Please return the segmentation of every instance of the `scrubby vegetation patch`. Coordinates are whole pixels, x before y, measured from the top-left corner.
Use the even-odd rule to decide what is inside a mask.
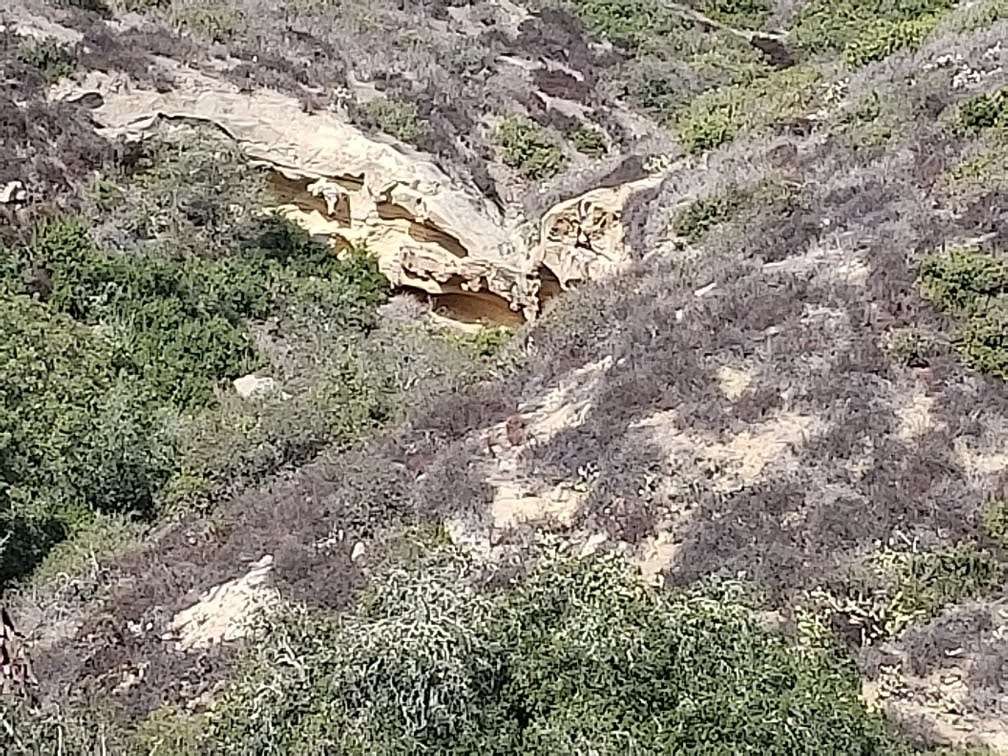
[[[846,753],[877,753],[889,745],[880,721],[867,713],[859,699],[857,675],[828,652],[797,652],[785,639],[764,629],[731,589],[711,595],[700,590],[672,596],[650,593],[612,559],[550,559],[509,590],[490,594],[476,585],[466,557],[448,551],[424,558],[420,564],[394,570],[377,582],[359,612],[339,622],[295,612],[262,655],[248,658],[248,672],[211,712],[210,740],[219,752],[271,748],[357,752],[550,753],[586,748],[610,752],[679,752],[701,748],[746,753],[784,752],[807,748]],[[296,649],[297,658],[281,657],[282,649]]]

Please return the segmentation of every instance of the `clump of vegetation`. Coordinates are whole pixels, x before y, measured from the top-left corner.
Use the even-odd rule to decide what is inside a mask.
[[[590,31],[632,51],[641,51],[653,45],[655,40],[677,32],[690,25],[679,15],[661,4],[645,0],[576,0],[575,9]]]
[[[86,521],[93,510],[124,513],[150,511],[160,489],[174,471],[173,445],[160,419],[155,396],[139,377],[122,373],[115,343],[104,333],[86,327],[28,297],[7,295],[0,297],[0,326],[4,335],[0,348],[0,497],[4,501],[3,528],[7,535],[0,553],[0,582],[26,573],[43,558],[49,549]]]
[[[557,145],[551,141],[541,128],[527,119],[515,116],[504,119],[498,126],[496,137],[500,149],[502,162],[519,172],[527,180],[543,180],[553,177],[561,171],[566,163],[566,157]]]
[[[29,248],[19,251],[27,267],[44,272],[52,284],[46,298],[49,307],[87,325],[103,327],[116,345],[117,367],[147,382],[159,397],[181,408],[194,408],[211,402],[215,383],[244,375],[259,364],[246,322],[267,317],[286,299],[327,302],[330,316],[349,302],[358,313],[370,309],[387,289],[373,262],[361,255],[347,263],[340,260],[325,246],[310,242],[305,233],[278,220],[265,224],[260,237],[240,254],[212,260],[194,257],[170,259],[153,254],[123,254],[103,251],[92,242],[87,228],[79,219],[51,222],[38,233]],[[344,317],[355,318],[355,313],[343,312]]]
[[[991,93],[979,95],[963,102],[959,108],[958,121],[963,130],[974,133],[989,129],[1008,129],[1008,89],[1002,89]]]
[[[215,43],[222,44],[236,37],[248,23],[240,6],[223,0],[177,0],[169,6],[170,22],[177,31],[188,31]]]
[[[967,202],[991,192],[1008,192],[1008,149],[995,137],[981,139],[975,146],[975,150],[945,173],[942,180],[942,187],[947,195],[952,198]]]
[[[726,190],[713,195],[696,199],[679,212],[672,223],[672,229],[678,235],[692,242],[699,240],[712,228],[731,219],[746,201],[748,195],[735,185]]]
[[[889,3],[882,0],[843,0],[839,2],[813,0],[802,7],[795,26],[795,37],[803,48],[813,53],[841,52],[849,64],[857,66],[886,57],[899,49],[913,48],[919,45],[935,26],[943,13],[947,12],[954,4],[951,0],[918,0],[906,3]]]
[[[339,622],[298,612],[272,629],[274,642],[266,644],[211,712],[207,740],[212,752],[255,752],[267,746],[284,750],[363,752],[515,753],[548,754],[581,748],[607,752],[681,752],[702,748],[744,753],[787,752],[809,748],[823,752],[878,753],[889,745],[881,721],[864,709],[855,672],[828,652],[797,652],[784,638],[765,630],[729,590],[714,597],[698,591],[673,595],[653,593],[640,585],[618,561],[609,558],[549,559],[511,589],[491,594],[474,586],[467,557],[441,549],[406,568],[395,568],[376,582],[358,612]]]
[[[927,551],[885,548],[872,555],[839,594],[826,591],[812,591],[813,603],[842,615],[851,626],[859,629],[862,643],[867,645],[897,636],[909,626],[932,620],[946,607],[995,593],[1008,575],[1008,567],[993,554],[970,544],[960,544],[949,548]]]
[[[991,498],[986,503],[982,512],[982,523],[985,533],[1003,548],[1008,549],[1008,500],[1001,498]]]
[[[360,108],[357,118],[363,126],[377,129],[405,143],[415,144],[419,138],[425,134],[427,127],[420,119],[417,109],[414,104],[395,99],[377,98],[368,102]]]
[[[147,140],[133,148],[121,170],[107,172],[94,182],[89,192],[90,215],[105,221],[94,232],[103,246],[132,251],[153,251],[162,257],[195,256],[213,258],[230,255],[240,243],[260,232],[259,214],[267,202],[266,183],[262,174],[252,169],[232,141],[203,129],[181,128]]]
[[[700,95],[676,112],[674,120],[681,140],[688,151],[696,153],[715,148],[732,140],[741,133],[763,129],[774,124],[805,116],[818,99],[820,74],[814,69],[797,67],[773,73],[748,83],[718,88]]]
[[[600,157],[605,155],[608,150],[606,139],[601,130],[592,126],[580,125],[568,133],[567,137],[578,152],[591,157]]]
[[[944,310],[959,314],[970,314],[986,308],[997,298],[1008,293],[1008,261],[1002,256],[970,248],[959,247],[944,253],[932,254],[925,258],[920,268],[920,283],[925,296]]]
[[[761,29],[770,15],[771,7],[770,3],[765,0],[704,0],[699,3],[698,9],[707,16],[726,25],[738,28]]]
[[[195,465],[201,487],[231,473],[238,481],[257,478],[291,458],[317,452],[323,442],[374,426],[384,416],[382,384],[355,377],[351,351],[343,351],[349,362],[324,385],[291,404],[272,424],[251,423],[237,439],[235,416],[223,420],[234,443],[222,457],[199,447],[196,462],[178,434],[197,419],[174,420],[178,413],[198,413],[216,402],[218,383],[239,376],[262,362],[248,330],[249,321],[277,314],[302,322],[316,317],[356,335],[367,331],[388,288],[372,257],[356,250],[340,259],[326,246],[311,242],[304,232],[279,219],[263,220],[259,235],[235,254],[212,259],[197,257],[166,258],[151,250],[128,254],[106,251],[96,244],[80,218],[57,218],[39,227],[28,246],[0,250],[0,314],[5,340],[0,352],[0,457],[4,474],[0,490],[11,506],[0,578],[14,577],[38,562],[53,545],[87,522],[94,512],[149,513],[187,489]],[[279,436],[264,459],[259,435]],[[306,415],[318,420],[304,427]]]
[[[976,370],[1008,380],[1008,264],[1002,254],[967,248],[955,248],[946,253],[930,255],[922,262],[919,279],[922,292],[938,309],[955,317],[961,324],[953,341],[967,363]]]
[[[512,336],[512,330],[504,326],[486,326],[473,333],[451,334],[451,341],[456,344],[467,353],[477,359],[487,360],[496,357]]]
[[[844,50],[844,59],[850,66],[858,67],[884,59],[898,51],[906,49],[916,49],[934,29],[941,18],[936,13],[920,17],[908,19],[888,19],[878,20],[848,43]]]
[[[934,335],[920,329],[912,327],[895,328],[886,334],[884,346],[896,363],[906,367],[917,368],[926,368],[938,353],[940,345],[936,341]]]
[[[18,48],[17,57],[20,61],[38,70],[47,83],[54,83],[71,74],[76,66],[76,55],[70,47],[50,39],[40,40],[33,40],[22,43]]]

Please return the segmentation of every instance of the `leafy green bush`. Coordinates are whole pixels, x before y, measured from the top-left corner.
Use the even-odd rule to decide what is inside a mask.
[[[673,232],[693,242],[700,239],[712,228],[730,219],[746,201],[748,195],[735,186],[733,186],[725,191],[709,196],[696,199],[679,212],[672,223]]]
[[[506,165],[515,169],[525,178],[531,180],[542,180],[554,176],[562,170],[566,163],[566,158],[557,145],[550,141],[544,132],[531,121],[518,117],[510,117],[503,120],[498,127],[496,136],[501,152],[501,158]]]
[[[986,534],[1004,548],[1008,550],[1008,500],[1001,498],[992,498],[986,502],[982,514],[982,525]]]
[[[416,143],[417,139],[425,133],[427,127],[420,119],[416,107],[411,103],[383,98],[377,98],[366,103],[361,109],[357,119],[365,126],[378,129],[405,143]]]
[[[512,589],[494,595],[471,586],[469,559],[448,548],[426,554],[410,569],[394,568],[378,578],[359,611],[341,620],[322,619],[299,611],[271,625],[271,639],[210,713],[206,744],[215,753],[249,753],[269,748],[285,752],[495,754],[730,752],[735,753],[801,752],[880,753],[889,746],[880,720],[867,713],[860,699],[857,672],[828,652],[794,650],[783,637],[768,632],[728,591],[716,598],[697,592],[673,595],[654,594],[637,583],[619,562],[606,558],[548,560]]]
[[[817,99],[820,74],[812,68],[795,67],[773,73],[744,84],[733,85],[708,91],[694,98],[676,113],[674,119],[681,140],[688,151],[696,153],[715,148],[732,140],[742,132],[763,129],[775,123],[805,115]]]
[[[967,100],[960,105],[959,112],[959,125],[968,132],[978,132],[990,128],[1008,129],[1008,89],[1002,89],[991,93],[976,96]]]
[[[158,492],[173,470],[172,442],[153,405],[154,397],[145,383],[120,371],[115,345],[108,337],[23,296],[1,296],[0,305],[0,403],[0,494],[9,537],[0,556],[0,579],[5,580],[25,573],[94,509],[127,512],[150,510]]]
[[[5,336],[0,352],[0,484],[9,537],[0,556],[0,579],[21,575],[96,511],[151,512],[166,501],[193,500],[200,493],[218,491],[225,475],[233,485],[257,481],[287,462],[307,460],[331,440],[348,440],[388,416],[392,393],[376,371],[360,374],[365,361],[351,346],[375,325],[375,306],[386,298],[389,286],[365,252],[352,249],[340,257],[282,219],[268,218],[231,254],[210,259],[196,256],[165,257],[150,249],[118,254],[100,249],[80,218],[57,218],[37,228],[29,244],[15,249],[0,248],[0,327]],[[247,321],[269,316],[284,321],[288,335],[328,329],[347,335],[335,353],[344,361],[289,403],[262,416],[249,404],[218,416],[216,384],[242,375],[264,360],[255,349]],[[195,442],[189,428],[219,424],[209,443]]]
[[[770,3],[765,0],[701,0],[698,9],[709,17],[726,25],[738,28],[761,29],[770,15],[771,7]]]
[[[920,268],[919,281],[925,296],[945,311],[960,314],[974,313],[990,304],[993,298],[1008,294],[1008,261],[1004,257],[970,248],[955,248],[945,253],[928,255],[923,261]]]
[[[450,341],[460,347],[475,359],[492,359],[498,354],[511,337],[512,330],[503,326],[496,327],[485,327],[472,334],[465,333],[461,334],[455,333],[450,333]]]
[[[989,594],[997,589],[1008,575],[1008,569],[991,554],[967,543],[940,550],[915,553],[894,551],[885,554],[880,567],[885,573],[894,616],[903,618],[906,626],[919,619],[927,620],[937,615],[945,606]]]
[[[575,0],[574,9],[592,33],[608,39],[632,51],[638,51],[653,45],[655,41],[690,26],[682,17],[661,4],[650,0]]]
[[[601,157],[607,153],[608,148],[604,134],[597,127],[584,125],[580,125],[568,133],[567,137],[578,152],[593,157]]]
[[[954,339],[955,344],[966,363],[978,371],[1008,380],[1008,262],[1002,254],[986,252],[968,248],[955,248],[945,253],[928,255],[921,264],[918,282],[924,297],[933,302],[938,309],[960,320],[960,325]]]
[[[828,628],[830,614],[837,612],[845,615],[849,624],[860,628],[863,643],[868,644],[896,637],[909,627],[930,621],[949,606],[995,594],[1008,576],[1008,566],[989,551],[968,542],[944,548],[924,551],[885,547],[873,553],[853,571],[848,581],[837,589],[812,591],[809,595],[824,613],[819,616]],[[799,624],[807,624],[805,616]]]
[[[214,259],[191,257],[169,259],[154,253],[117,254],[98,249],[82,221],[72,219],[50,222],[37,233],[29,248],[20,252],[26,263],[51,272],[52,290],[47,304],[83,323],[104,328],[116,345],[116,367],[146,380],[161,399],[187,409],[210,403],[216,382],[244,375],[259,364],[246,323],[292,307],[313,308],[312,314],[362,328],[388,288],[372,260],[360,251],[341,261],[327,246],[310,241],[304,232],[279,219],[264,221],[257,238],[248,242],[240,253]]]
[[[957,345],[967,363],[980,372],[1008,381],[1008,301],[1001,300],[991,305],[989,309],[973,314],[964,325],[957,339]]]
[[[44,79],[49,83],[53,83],[71,74],[76,66],[76,57],[73,50],[67,46],[50,39],[42,40],[32,40],[21,43],[18,49],[17,56],[20,61],[38,70]]]
[[[905,49],[916,49],[937,26],[940,16],[936,14],[930,14],[919,17],[907,19],[879,19],[862,31],[848,43],[844,50],[844,59],[849,65],[857,67],[885,59],[897,51]]]
[[[802,48],[815,53],[842,52],[850,65],[861,65],[869,61],[881,59],[901,48],[917,46],[934,27],[941,15],[954,5],[953,0],[913,0],[896,3],[880,0],[813,0],[802,7],[795,24],[795,37]]]

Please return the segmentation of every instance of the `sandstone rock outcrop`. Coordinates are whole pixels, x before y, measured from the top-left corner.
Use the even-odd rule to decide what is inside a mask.
[[[417,289],[436,297],[463,298],[470,315],[497,321],[534,319],[544,298],[577,282],[605,277],[629,263],[619,214],[632,193],[656,184],[657,176],[618,186],[596,189],[552,207],[538,223],[507,218],[475,188],[449,176],[431,157],[391,140],[368,136],[329,112],[305,113],[296,99],[273,91],[244,92],[205,73],[167,62],[176,83],[173,91],[161,92],[136,87],[125,76],[91,72],[78,80],[66,80],[53,88],[52,97],[69,100],[93,92],[101,95],[102,104],[90,112],[101,132],[111,136],[139,136],[168,121],[211,124],[230,136],[254,163],[270,169],[277,202],[275,209],[314,233],[330,238],[335,246],[366,245],[393,286]]]

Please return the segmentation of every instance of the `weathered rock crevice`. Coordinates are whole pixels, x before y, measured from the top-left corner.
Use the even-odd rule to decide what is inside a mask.
[[[276,206],[267,209],[284,215],[318,237],[326,237],[335,249],[361,245],[371,251],[392,287],[420,291],[463,319],[478,318],[511,325],[536,318],[545,300],[578,283],[605,278],[625,268],[632,259],[623,239],[622,210],[631,196],[660,182],[660,176],[648,176],[613,186],[600,187],[554,205],[538,219],[505,219],[498,208],[472,187],[451,178],[432,158],[391,140],[368,136],[327,112],[307,114],[292,97],[271,91],[241,92],[230,84],[179,65],[171,71],[177,86],[168,93],[138,88],[125,76],[91,72],[79,79],[62,81],[51,93],[55,99],[72,99],[91,92],[101,95],[102,104],[91,112],[99,131],[109,136],[141,136],[158,128],[165,120],[211,124],[236,142],[252,163],[267,169]]]

